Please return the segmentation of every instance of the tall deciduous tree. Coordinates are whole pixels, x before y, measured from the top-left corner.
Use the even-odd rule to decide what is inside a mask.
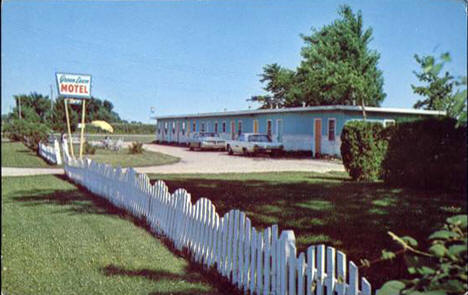
[[[371,106],[379,106],[384,99],[386,95],[383,91],[383,80],[382,73],[377,67],[380,56],[375,50],[371,50],[368,46],[372,38],[372,28],[364,28],[362,14],[359,10],[355,15],[349,6],[342,6],[339,11],[340,18],[319,30],[314,30],[312,34],[302,36],[306,44],[302,49],[301,54],[303,59],[297,71],[298,79],[304,100],[307,105],[325,105],[338,104],[349,105],[355,103]]]
[[[415,103],[414,107],[420,109],[446,111],[447,115],[458,120],[460,124],[466,125],[467,117],[467,92],[466,88],[467,82],[466,76],[457,79],[447,71],[443,74],[441,74],[443,68],[446,63],[452,61],[449,52],[442,54],[438,60],[432,56],[421,56],[415,55],[415,59],[421,68],[420,72],[414,71],[415,76],[426,85],[419,86],[411,85],[413,92],[420,95],[424,98]]]
[[[379,106],[386,96],[383,90],[383,80],[382,73],[377,66],[380,56],[375,50],[371,50],[368,46],[372,38],[372,28],[364,28],[362,15],[360,11],[355,14],[349,6],[342,6],[339,11],[340,18],[318,30],[313,30],[312,35],[302,35],[305,45],[302,49],[301,54],[303,59],[296,71],[285,69],[276,64],[264,66],[260,81],[267,84],[264,89],[272,95],[253,97],[253,100],[263,103],[263,108],[268,107],[268,103],[275,103],[282,107],[299,106],[304,104],[309,106],[338,104],[347,105],[358,103],[364,106]]]
[[[440,60],[436,60],[433,56],[423,56],[421,57],[416,54],[415,59],[421,68],[420,72],[413,72],[420,82],[424,83],[427,85],[419,86],[411,85],[414,93],[421,95],[425,99],[419,100],[415,103],[414,108],[430,110],[446,110],[446,105],[448,102],[448,98],[452,93],[455,83],[454,77],[448,72],[446,72],[442,75],[440,75],[442,69],[445,63],[450,61],[450,56],[448,52],[441,55]]]

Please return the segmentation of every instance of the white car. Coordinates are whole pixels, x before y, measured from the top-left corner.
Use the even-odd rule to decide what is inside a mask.
[[[192,136],[189,141],[188,145],[190,150],[198,149],[201,150],[206,150],[210,149],[217,150],[224,150],[225,148],[225,140],[220,137],[217,133],[213,132],[199,132],[201,133],[195,132]]]
[[[261,153],[267,153],[272,156],[276,156],[282,154],[284,148],[282,144],[277,142],[273,142],[270,136],[266,134],[254,133],[246,133],[240,135],[237,140],[227,141],[226,144],[226,148],[229,154],[231,155],[235,153],[241,153],[247,156],[256,154]]]

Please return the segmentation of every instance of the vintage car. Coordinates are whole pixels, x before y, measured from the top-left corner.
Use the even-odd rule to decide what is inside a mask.
[[[241,153],[247,156],[262,153],[266,153],[272,156],[277,156],[283,154],[283,146],[281,143],[272,141],[270,136],[266,134],[254,133],[246,133],[241,135],[235,140],[226,142],[226,148],[229,154],[231,155],[235,153]]]
[[[211,149],[216,150],[224,150],[225,148],[225,140],[220,137],[217,133],[211,132],[195,132],[190,138],[188,145],[190,150],[198,149],[201,150],[207,150]]]

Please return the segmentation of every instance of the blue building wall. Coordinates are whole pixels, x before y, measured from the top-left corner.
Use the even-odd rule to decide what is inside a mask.
[[[226,115],[220,114],[207,117],[194,117],[164,118],[158,119],[156,137],[156,139],[163,142],[186,143],[193,132],[201,132],[204,125],[204,131],[214,132],[216,122],[220,136],[226,139],[232,139],[232,132],[231,125],[234,121],[234,135],[238,135],[239,122],[242,122],[242,133],[249,133],[254,132],[254,120],[258,121],[258,132],[263,133],[267,133],[267,122],[271,119],[271,131],[273,140],[282,142],[286,150],[293,151],[312,151],[314,154],[318,149],[322,153],[335,155],[339,156],[341,143],[340,136],[344,125],[351,120],[362,120],[362,113],[355,111],[329,110],[325,111],[283,112],[231,115]],[[403,120],[414,119],[422,117],[421,115],[399,113],[367,112],[367,120],[370,121],[384,122],[386,120]],[[320,147],[315,147],[316,135],[314,132],[316,119],[321,119],[321,130]],[[329,140],[328,134],[330,118],[335,120],[335,135],[333,140]],[[224,133],[222,129],[223,123],[227,125]],[[192,127],[195,122],[195,131]],[[167,134],[165,131],[165,126],[167,126]]]

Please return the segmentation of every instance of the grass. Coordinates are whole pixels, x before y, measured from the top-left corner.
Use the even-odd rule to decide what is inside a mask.
[[[110,164],[115,167],[117,166],[126,167],[135,167],[152,166],[170,164],[178,162],[181,159],[176,157],[157,152],[153,152],[144,150],[143,153],[137,154],[130,154],[128,148],[123,148],[119,151],[114,151],[98,148],[94,155],[83,155],[101,163],[105,163]],[[79,145],[74,145],[74,149],[75,157],[79,157]]]
[[[129,154],[128,148],[124,148],[118,152],[102,149],[97,149],[95,155],[85,155],[85,156],[97,161],[110,164],[114,166],[129,167],[133,167],[152,166],[169,164],[178,162],[180,159],[172,156],[156,152],[145,151],[140,154]],[[20,142],[2,142],[1,145],[2,167],[17,167],[40,168],[55,168],[60,166],[54,165],[50,165],[35,153]],[[79,145],[74,145],[75,156],[79,157]]]
[[[370,260],[380,257],[382,249],[395,250],[399,249],[386,232],[391,231],[401,236],[408,235],[414,237],[424,246],[427,242],[428,235],[440,227],[447,216],[466,212],[467,205],[464,194],[452,194],[440,192],[409,190],[386,186],[382,183],[356,183],[351,181],[345,173],[325,173],[282,172],[277,173],[224,174],[212,175],[151,175],[152,180],[159,179],[165,180],[171,192],[178,188],[185,188],[192,196],[192,203],[201,197],[209,198],[213,202],[221,216],[231,209],[242,209],[257,228],[264,228],[277,223],[281,230],[290,229],[294,230],[299,251],[304,251],[309,245],[322,243],[333,246],[347,254],[348,258],[359,264],[360,259],[366,258]],[[391,262],[379,262],[368,268],[361,268],[361,272],[368,278],[374,288],[379,288],[386,280],[407,277],[405,261],[401,257]]]
[[[42,168],[52,168],[56,166],[50,165],[33,151],[20,142],[1,142],[1,161],[2,167],[19,167]]]
[[[2,294],[220,294],[215,286],[192,265],[182,258],[176,256],[163,244],[135,221],[105,201],[81,190],[63,179],[52,176],[34,176],[32,177],[2,177],[2,273]]]

